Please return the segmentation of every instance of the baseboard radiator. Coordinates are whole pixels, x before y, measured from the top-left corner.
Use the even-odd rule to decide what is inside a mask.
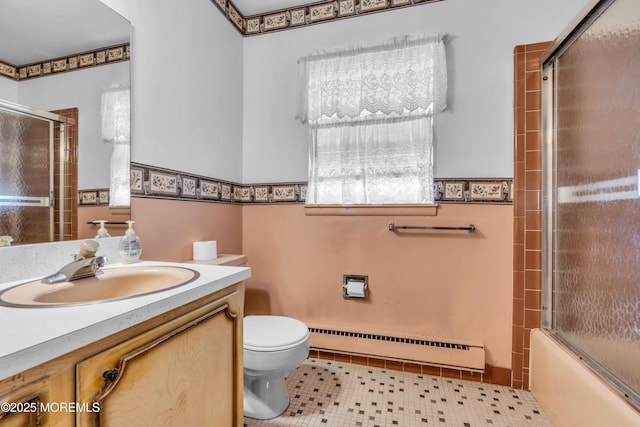
[[[315,348],[344,353],[385,358],[477,372],[483,372],[485,368],[485,353],[483,344],[475,342],[426,338],[413,338],[348,331],[310,327],[310,345]]]

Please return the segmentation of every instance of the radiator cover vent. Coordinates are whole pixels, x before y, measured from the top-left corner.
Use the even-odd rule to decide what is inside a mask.
[[[426,340],[392,336],[354,332],[327,329],[313,328],[309,328],[309,332],[324,334],[367,339],[373,340],[393,342],[418,345],[453,349],[460,350],[470,350],[471,346],[467,344],[454,343],[438,341]]]
[[[311,334],[311,346],[315,348],[362,355],[404,360],[437,366],[483,372],[485,367],[485,353],[483,344],[474,342],[462,342],[455,340],[444,340],[432,338],[413,338],[315,327],[308,327]]]

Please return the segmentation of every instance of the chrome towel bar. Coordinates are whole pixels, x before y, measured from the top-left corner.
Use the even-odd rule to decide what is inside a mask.
[[[107,225],[128,225],[128,223],[124,221],[104,221],[104,224]],[[87,224],[99,225],[101,221],[95,220],[91,221],[87,221]]]
[[[423,230],[457,230],[473,232],[477,229],[474,224],[469,224],[469,226],[456,227],[444,226],[402,226],[396,225],[392,222],[390,222],[387,228],[391,231],[402,229]]]

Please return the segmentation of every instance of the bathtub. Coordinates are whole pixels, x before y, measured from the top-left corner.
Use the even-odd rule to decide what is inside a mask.
[[[567,350],[547,332],[535,328],[531,333],[530,374],[530,390],[546,413],[556,426],[566,426],[595,427],[610,426],[623,427],[640,426],[640,413],[615,390],[599,377],[575,355]]]

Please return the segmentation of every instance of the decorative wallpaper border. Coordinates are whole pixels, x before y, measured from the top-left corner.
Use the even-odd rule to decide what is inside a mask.
[[[307,182],[296,182],[253,184],[240,184],[215,178],[200,176],[188,173],[131,162],[131,197],[138,197],[221,203],[246,204],[264,204],[305,203],[307,187]],[[485,203],[512,204],[513,196],[513,179],[484,178],[480,179],[447,179],[434,179],[435,201],[439,203]]]
[[[438,2],[443,0],[346,0],[324,1],[312,3],[301,6],[245,17],[230,0],[211,0],[243,36],[251,36],[279,30],[289,29],[354,17],[376,12],[382,12],[404,7],[409,7]]]
[[[78,206],[88,206],[109,205],[109,189],[87,189],[78,191]]]
[[[103,65],[115,62],[130,60],[130,43],[106,47],[91,51],[32,64],[16,66],[0,61],[0,75],[19,81],[22,80],[81,69],[94,66]]]
[[[274,203],[305,203],[307,183],[295,182],[291,183],[259,184],[248,185],[166,169],[131,162],[131,197],[144,197],[194,201],[242,204],[251,203],[259,204]]]
[[[446,178],[442,179],[434,178],[435,202],[462,203],[506,203],[511,204],[513,200],[513,179],[498,179],[494,178],[488,179],[454,179]]]

